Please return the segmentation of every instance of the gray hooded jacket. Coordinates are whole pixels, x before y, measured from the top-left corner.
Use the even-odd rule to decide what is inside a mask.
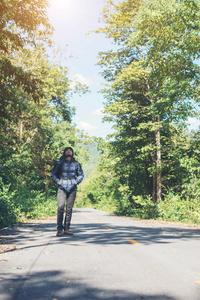
[[[73,191],[77,190],[77,184],[78,184],[83,180],[84,176],[82,168],[79,162],[76,161],[73,156],[73,149],[70,147],[68,147],[64,149],[64,152],[59,161],[57,161],[51,173],[51,176],[53,180],[57,185],[58,183],[58,189],[60,189],[64,190],[69,193]],[[66,160],[65,153],[66,149],[70,149],[69,148],[72,150],[72,157],[70,161],[70,162]]]

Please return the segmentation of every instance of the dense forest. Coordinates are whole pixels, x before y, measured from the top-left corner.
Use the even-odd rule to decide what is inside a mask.
[[[128,216],[194,223],[200,223],[200,130],[192,131],[187,130],[187,121],[189,117],[199,117],[200,81],[199,57],[200,53],[200,0],[155,0],[151,1],[131,0],[117,1],[107,0],[102,15],[102,27],[96,30],[96,34],[104,33],[106,37],[112,40],[116,50],[99,53],[98,63],[102,68],[102,75],[106,83],[102,92],[105,98],[104,121],[114,123],[114,133],[106,140],[89,137],[72,125],[72,117],[75,111],[69,104],[69,100],[73,93],[87,93],[87,87],[78,83],[72,91],[67,69],[62,67],[57,60],[48,54],[52,46],[52,27],[48,20],[47,11],[48,1],[1,1],[0,7],[1,21],[0,31],[1,35],[0,48],[0,94],[1,136],[0,157],[1,161],[0,178],[0,227],[7,226],[25,218],[41,217],[56,214],[56,188],[49,177],[52,165],[60,156],[66,144],[74,148],[76,158],[82,163],[86,176],[78,192],[77,206],[89,206]]]
[[[72,93],[87,93],[87,87],[77,82],[72,91],[68,74],[68,70],[59,64],[59,53],[52,45],[52,35],[53,29],[48,20],[47,9],[48,1],[44,0],[38,1],[26,1],[0,1],[0,33],[1,37],[0,46],[1,55],[0,60],[0,129],[0,136],[1,140],[0,151],[1,166],[0,173],[0,226],[6,226],[24,218],[39,217],[56,213],[55,188],[50,177],[50,173],[56,160],[60,157],[66,144],[72,146],[75,151],[75,155],[82,162],[88,158],[85,146],[93,140],[74,127],[71,121],[75,109],[68,104]]]

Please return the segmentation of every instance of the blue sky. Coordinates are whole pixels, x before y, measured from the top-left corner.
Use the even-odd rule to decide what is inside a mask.
[[[62,60],[62,65],[66,65],[69,70],[69,76],[71,80],[75,78],[79,81],[88,85],[91,92],[81,96],[74,96],[70,104],[76,107],[76,114],[73,121],[79,129],[82,129],[90,135],[105,138],[107,134],[111,133],[111,125],[108,123],[102,123],[102,118],[103,116],[100,111],[102,109],[104,100],[102,94],[97,92],[102,88],[103,78],[99,73],[102,69],[96,65],[98,52],[105,50],[112,49],[111,41],[100,34],[91,33],[90,35],[86,35],[87,32],[96,29],[100,26],[99,20],[104,4],[104,0],[50,0],[51,5],[48,11],[51,24],[53,25],[55,29],[54,36],[55,46],[65,51],[64,52],[65,59]]]
[[[86,35],[89,31],[94,30],[101,26],[99,19],[101,15],[104,4],[104,0],[50,0],[49,16],[51,24],[54,26],[55,30],[54,35],[55,47],[60,47],[64,52],[64,57],[61,64],[67,66],[69,70],[69,79],[77,79],[77,80],[88,85],[91,92],[81,96],[74,96],[71,100],[71,105],[76,107],[76,114],[72,121],[80,129],[82,129],[91,136],[103,137],[112,132],[111,124],[107,123],[102,123],[102,119],[103,115],[100,112],[103,106],[104,99],[102,94],[97,92],[102,89],[103,78],[99,73],[102,69],[97,65],[97,56],[99,51],[108,50],[114,48],[110,40],[105,38],[104,35],[92,33],[90,35]],[[200,124],[200,122],[189,117],[190,129],[196,129]]]

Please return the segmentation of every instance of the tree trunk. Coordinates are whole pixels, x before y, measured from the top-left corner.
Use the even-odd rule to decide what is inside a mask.
[[[156,164],[157,172],[158,173],[153,175],[153,199],[154,203],[156,202],[160,202],[161,200],[162,191],[161,188],[162,181],[161,166],[161,149],[160,130],[160,117],[158,114],[157,121],[155,115],[153,115],[153,123],[155,124],[156,120],[157,122],[157,127],[158,127],[155,131],[155,135],[157,151]],[[150,91],[150,86],[147,75],[145,73],[145,77],[147,88],[147,90]],[[154,99],[149,99],[152,106],[154,103]],[[138,47],[137,50],[140,56],[142,57],[140,52]],[[157,197],[156,199],[156,195],[157,193]]]
[[[156,201],[156,176],[157,175],[153,174],[153,192],[152,195],[154,204]]]
[[[156,162],[157,168],[157,202],[160,202],[161,200],[161,196],[162,192],[161,187],[162,182],[161,165],[161,146],[160,133],[160,129],[159,127],[155,132],[156,143],[157,149],[157,158]],[[158,115],[158,128],[159,126],[160,122],[160,118]]]

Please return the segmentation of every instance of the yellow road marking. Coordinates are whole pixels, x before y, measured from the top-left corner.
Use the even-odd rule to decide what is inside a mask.
[[[96,223],[101,225],[101,223],[96,221],[96,220],[92,218],[87,216],[86,214],[82,213],[84,216]]]
[[[198,281],[195,282],[199,284],[200,284],[200,280]]]
[[[130,243],[135,244],[133,245],[139,244],[141,244],[136,241],[131,239],[126,239],[126,241],[128,241]]]
[[[106,227],[107,230],[114,230],[112,228]]]
[[[92,218],[87,216],[87,215],[83,213],[81,213],[89,219],[95,222],[97,221]]]
[[[130,239],[126,239],[126,241],[128,241],[130,243],[135,245],[140,244],[140,243],[134,240]],[[84,215],[89,219],[95,222],[97,221],[87,216],[86,214],[82,213]],[[105,228],[108,230],[114,230],[112,228],[108,227]],[[102,223],[98,223],[96,224],[100,224]],[[200,282],[200,281],[198,282],[199,284]]]

